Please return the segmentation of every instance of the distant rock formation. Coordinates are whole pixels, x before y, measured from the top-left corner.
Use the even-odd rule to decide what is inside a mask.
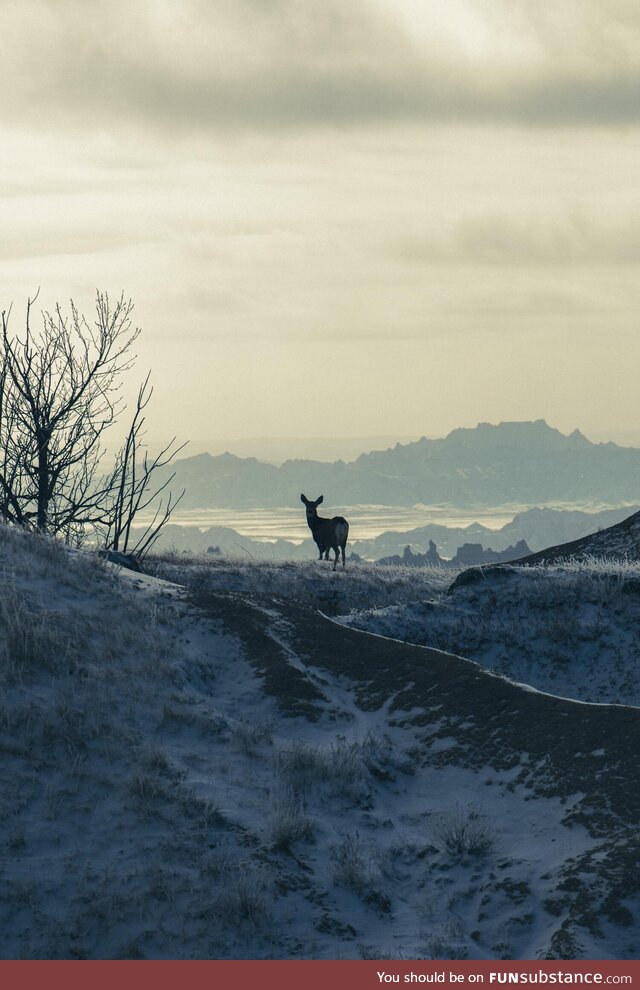
[[[435,542],[431,539],[429,542],[429,550],[425,553],[413,553],[410,546],[406,546],[402,555],[395,555],[382,558],[376,562],[382,565],[413,567],[440,566],[447,566],[448,562],[439,556]]]
[[[429,542],[429,548],[425,555],[426,562],[433,565],[437,565],[443,562],[441,558],[438,553],[437,547],[434,541],[430,539]]]
[[[465,567],[497,563],[504,563],[518,559],[532,553],[525,540],[520,540],[514,546],[510,546],[502,551],[495,551],[489,548],[485,550],[480,543],[466,543],[459,547],[455,556],[450,562],[450,566]]]
[[[512,558],[509,567],[494,566],[487,568],[480,568],[476,565],[460,573],[451,585],[447,593],[454,593],[457,589],[479,581],[494,580],[498,581],[517,573],[516,568],[522,566],[540,566],[561,565],[598,558],[613,561],[626,562],[640,560],[640,512],[635,512],[626,519],[614,525],[598,531],[586,537],[548,548],[538,552]],[[640,587],[633,578],[625,582],[624,591],[628,594],[637,594]]]
[[[375,560],[393,555],[401,554],[405,546],[410,545],[415,552],[426,547],[429,540],[435,541],[441,557],[451,559],[464,542],[480,543],[495,550],[502,550],[524,539],[533,553],[545,548],[576,540],[622,521],[633,513],[640,510],[640,505],[634,504],[629,506],[592,512],[544,507],[535,507],[516,514],[511,521],[496,530],[477,522],[464,526],[453,526],[431,523],[405,530],[388,530],[373,539],[359,539],[354,528],[355,550],[365,558]]]
[[[445,567],[468,567],[498,563],[505,563],[522,557],[531,553],[526,541],[521,540],[514,546],[510,546],[502,551],[495,551],[489,548],[485,550],[480,543],[466,543],[459,547],[453,559],[449,560],[440,557],[434,540],[430,540],[428,552],[422,554],[413,552],[410,546],[406,547],[402,555],[395,555],[382,558],[376,562],[382,565],[413,567],[440,566]]]

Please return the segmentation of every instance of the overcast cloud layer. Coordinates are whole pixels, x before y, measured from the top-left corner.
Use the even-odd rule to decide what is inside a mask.
[[[322,0],[235,0],[231,3],[200,0],[137,2],[126,0],[7,0],[1,14],[5,54],[1,66],[4,113],[15,120],[31,119],[42,124],[96,124],[98,119],[177,132],[237,129],[311,128],[316,126],[398,121],[444,121],[533,125],[637,124],[640,113],[640,9],[634,0],[540,0],[534,4],[508,0],[404,2]]]
[[[0,8],[0,118],[3,136],[0,176],[2,307],[22,302],[39,285],[45,306],[72,296],[87,310],[96,286],[133,296],[143,330],[139,367],[154,367],[157,429],[193,438],[194,452],[216,436],[287,435],[432,434],[483,420],[547,417],[557,427],[601,435],[635,428],[640,248],[640,5],[634,0],[282,0],[109,0],[6,0]]]

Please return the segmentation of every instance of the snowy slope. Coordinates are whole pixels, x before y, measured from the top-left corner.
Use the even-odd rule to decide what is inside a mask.
[[[530,565],[557,563],[570,560],[586,560],[593,557],[627,561],[640,559],[640,512],[636,512],[620,522],[573,541],[544,549],[520,559],[517,563]]]
[[[1,869],[0,954],[4,957],[420,958],[638,957],[634,919],[640,906],[636,828],[640,803],[636,758],[640,715],[634,708],[576,704],[522,689],[460,658],[347,629],[292,599],[290,570],[285,595],[211,591],[200,573],[192,591],[120,572],[110,565],[1,528],[2,605],[0,616]]]
[[[417,644],[442,649],[474,659],[487,668],[546,692],[592,702],[640,705],[640,564],[595,561],[551,567],[537,566],[519,568],[510,565],[465,571],[448,592],[412,602],[359,611],[342,619],[345,625]]]

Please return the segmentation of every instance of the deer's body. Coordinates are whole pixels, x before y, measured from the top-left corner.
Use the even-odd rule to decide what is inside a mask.
[[[345,567],[345,551],[349,530],[349,523],[341,516],[336,516],[330,519],[318,516],[317,507],[323,500],[323,495],[314,501],[307,499],[305,495],[301,494],[301,501],[305,504],[307,521],[313,537],[319,551],[319,559],[329,559],[329,551],[333,548],[335,555],[333,570],[336,570],[340,552],[342,556],[343,570]]]

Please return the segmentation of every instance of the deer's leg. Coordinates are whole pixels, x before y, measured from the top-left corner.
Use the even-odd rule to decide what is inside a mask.
[[[325,552],[324,560],[329,560],[329,556],[330,548],[327,548]]]
[[[334,572],[336,570],[340,552],[338,546],[334,547],[335,553],[335,557],[333,567]]]
[[[343,569],[346,569],[345,556],[345,545],[342,545],[341,552],[342,550],[342,559]]]

